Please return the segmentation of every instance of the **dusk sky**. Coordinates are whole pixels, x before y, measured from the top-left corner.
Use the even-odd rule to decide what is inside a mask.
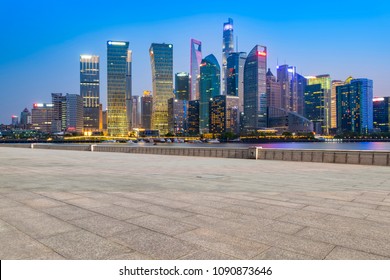
[[[386,1],[282,1],[140,1],[75,1],[71,0],[63,1],[3,1],[0,5],[1,44],[0,49],[0,123],[9,124],[13,114],[20,116],[20,112],[26,107],[31,111],[33,102],[51,103],[51,92],[74,93],[79,94],[79,54],[92,54],[100,56],[101,101],[105,109],[107,96],[106,81],[106,40],[128,40],[133,53],[133,95],[142,95],[143,90],[151,90],[151,72],[148,50],[151,43],[172,43],[174,50],[174,72],[189,71],[190,38],[202,41],[203,57],[213,53],[221,62],[222,54],[222,26],[230,16],[234,22],[234,37],[238,36],[240,51],[249,52],[257,43],[268,47],[268,66],[275,75],[276,63],[294,65],[301,75],[330,74],[332,79],[344,80],[349,77],[374,79],[374,96],[390,96],[390,4]]]

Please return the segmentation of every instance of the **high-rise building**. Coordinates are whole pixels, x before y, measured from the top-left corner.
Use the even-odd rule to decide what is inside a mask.
[[[362,134],[370,133],[373,129],[373,81],[365,78],[355,79],[348,78],[344,85],[338,86],[336,87],[337,115],[337,128],[339,132],[352,132]]]
[[[375,97],[373,100],[373,117],[374,129],[379,132],[383,132],[387,133],[390,132],[390,97]]]
[[[188,117],[188,100],[180,100],[173,98],[172,98],[168,100],[168,106],[169,132],[174,134],[177,135],[185,135],[187,132],[188,127],[187,123]]]
[[[336,116],[337,111],[336,92],[336,87],[339,86],[344,85],[344,81],[338,80],[333,80],[331,84],[331,122],[330,127],[333,131],[334,130],[337,128],[337,114]]]
[[[200,111],[200,104],[199,100],[191,100],[190,102],[189,100],[188,115],[188,134],[191,135],[199,135],[200,131],[199,131]]]
[[[84,132],[94,132],[102,130],[100,117],[101,113],[100,94],[100,65],[99,56],[93,55],[80,55],[80,94],[83,99],[84,115]]]
[[[189,74],[185,72],[180,72],[175,74],[175,98],[179,100],[190,100],[190,90],[189,83],[190,79],[189,78]]]
[[[153,96],[152,96],[150,91],[144,91],[143,95],[141,98],[141,122],[142,128],[149,130],[151,129],[152,110],[153,102]]]
[[[244,113],[243,126],[245,133],[254,132],[261,128],[267,127],[267,106],[266,83],[267,61],[267,48],[264,46],[256,45],[249,53],[244,66]]]
[[[172,98],[174,97],[173,90],[173,45],[163,43],[161,44],[153,43],[149,50],[152,72],[153,94],[152,119],[152,130],[159,130],[161,136],[168,133],[168,99]]]
[[[132,128],[137,128],[141,127],[141,110],[140,106],[141,102],[141,98],[137,95],[133,96],[132,95],[131,107],[132,105],[131,112],[132,113],[131,120]]]
[[[220,134],[230,132],[235,134],[239,133],[239,96],[220,95],[213,98],[210,102],[210,133]]]
[[[31,124],[32,123],[32,119],[31,114],[27,108],[26,108],[21,112],[20,123],[21,125],[26,126]]]
[[[84,122],[83,113],[83,99],[80,95],[74,94],[66,94],[65,99],[66,97],[66,122],[65,127],[66,131],[80,133],[84,132],[83,131],[83,126]]]
[[[46,133],[50,133],[52,128],[53,110],[53,104],[39,103],[34,103],[33,106],[31,113],[32,117],[32,128]]]
[[[191,39],[191,44],[190,65],[190,99],[188,100],[195,100],[199,99],[199,88],[200,70],[200,66],[202,58],[202,44],[199,40]]]
[[[275,76],[273,74],[269,68],[266,74],[266,86],[267,102],[267,106],[269,107],[278,108],[282,108],[281,103],[281,89],[280,85],[277,81]]]
[[[18,126],[19,124],[19,117],[15,115],[12,115],[11,118],[11,125],[14,126]]]
[[[66,96],[61,93],[53,93],[51,94],[52,98],[53,109],[52,116],[52,125],[51,132],[54,133],[64,132],[66,129],[66,119],[67,115],[66,108],[67,110],[66,103]]]
[[[107,115],[107,122],[108,134],[111,136],[127,136],[129,126],[127,112],[126,95],[128,92],[128,71],[129,67],[128,65],[129,61],[128,57],[129,53],[128,51],[129,43],[121,41],[108,41],[107,44]]]
[[[243,102],[243,80],[244,68],[246,57],[246,52],[233,52],[228,55],[227,61],[227,66],[226,85],[227,89],[226,91],[226,95],[235,96],[239,96],[239,109],[240,113],[244,111]]]
[[[305,77],[297,73],[297,104],[297,113],[302,116],[304,115],[304,96],[305,90],[307,83],[307,81]]]
[[[282,107],[281,108],[287,111],[298,112],[298,82],[297,78],[298,78],[296,71],[296,67],[287,65],[278,65],[277,68],[277,80],[280,84],[281,90],[281,103]]]
[[[214,55],[210,54],[202,60],[200,68],[200,102],[199,106],[200,124],[200,133],[209,133],[209,103],[211,99],[215,97],[220,95],[220,67],[218,61]]]
[[[330,76],[326,74],[327,75],[310,76],[306,77],[307,84],[304,96],[304,116],[313,122],[314,130],[317,134],[328,134],[331,127],[331,80]]]
[[[233,20],[230,18],[228,18],[228,22],[224,23],[223,26],[223,34],[222,55],[222,72],[221,76],[222,80],[222,87],[221,85],[223,95],[226,94],[226,88],[227,82],[226,84],[227,70],[227,59],[230,53],[234,52],[234,47],[233,26]]]

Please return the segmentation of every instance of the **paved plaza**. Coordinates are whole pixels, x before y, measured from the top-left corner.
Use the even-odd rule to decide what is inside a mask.
[[[0,147],[0,259],[390,259],[390,167],[336,164],[172,156],[11,148]]]

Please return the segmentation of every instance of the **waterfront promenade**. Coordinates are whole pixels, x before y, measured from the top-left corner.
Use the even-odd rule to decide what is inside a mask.
[[[80,151],[10,148],[0,147],[0,259],[390,259],[390,182],[389,167],[380,166],[264,160],[116,153],[99,153]]]

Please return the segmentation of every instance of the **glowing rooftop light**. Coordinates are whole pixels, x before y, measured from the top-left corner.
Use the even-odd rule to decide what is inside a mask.
[[[229,24],[225,24],[227,25],[224,25],[224,31],[229,30],[233,30],[233,25]]]
[[[124,46],[127,44],[124,42],[112,41],[108,41],[109,46],[110,45],[117,46]]]
[[[80,58],[83,59],[91,59],[92,57],[92,55],[81,55]]]
[[[375,97],[377,98],[373,98],[373,102],[378,102],[386,100],[382,97]]]
[[[262,56],[265,57],[267,55],[265,51],[258,51],[257,55],[258,53],[258,56]]]

